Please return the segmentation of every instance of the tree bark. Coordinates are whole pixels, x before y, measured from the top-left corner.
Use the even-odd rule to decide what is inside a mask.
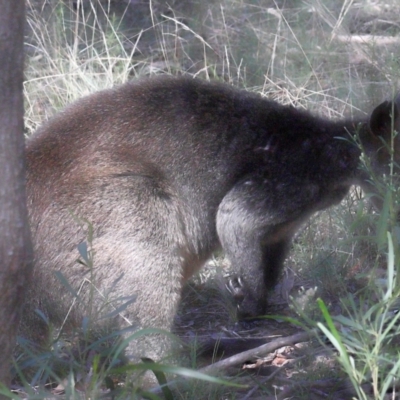
[[[32,267],[32,254],[25,195],[24,152],[23,121],[23,49],[25,14],[25,7],[24,0],[0,0],[0,176],[0,382],[6,385],[10,384],[10,364],[20,317],[20,311],[24,298],[25,288],[30,278]]]

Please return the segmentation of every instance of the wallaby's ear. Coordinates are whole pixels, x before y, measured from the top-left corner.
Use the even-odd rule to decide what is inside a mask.
[[[400,92],[392,102],[386,101],[377,106],[372,113],[370,118],[369,125],[371,132],[376,136],[381,136],[385,141],[389,142],[392,132],[392,127],[398,131],[400,124]]]

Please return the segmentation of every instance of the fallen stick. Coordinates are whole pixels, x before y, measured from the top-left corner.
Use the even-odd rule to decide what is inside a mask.
[[[312,330],[308,332],[301,332],[290,336],[277,339],[253,349],[242,352],[212,364],[199,370],[200,372],[213,375],[214,373],[245,362],[252,358],[265,356],[265,355],[274,351],[279,348],[301,342],[309,341],[316,334],[317,330]]]
[[[316,335],[318,329],[314,329],[307,332],[300,332],[290,336],[277,339],[253,349],[242,352],[210,365],[199,370],[198,371],[202,373],[212,375],[220,371],[225,370],[230,367],[235,366],[248,360],[255,357],[260,357],[272,352],[284,346],[292,345],[293,344],[307,341]],[[162,394],[160,386],[148,390],[152,393],[157,394]],[[176,386],[178,380],[168,382],[168,386],[172,391]],[[180,380],[185,380],[185,377],[181,377]]]
[[[349,43],[372,44],[383,45],[396,44],[400,43],[400,37],[392,36],[384,36],[370,35],[367,34],[363,35],[334,35],[333,37],[337,40],[341,42]]]

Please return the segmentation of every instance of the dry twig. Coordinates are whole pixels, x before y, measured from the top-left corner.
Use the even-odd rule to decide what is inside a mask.
[[[217,372],[242,363],[254,358],[263,356],[274,351],[279,348],[301,342],[304,342],[309,340],[316,334],[317,330],[312,330],[308,332],[302,332],[286,337],[279,338],[272,341],[256,348],[246,351],[242,352],[210,365],[201,369],[200,368],[200,372],[214,375],[213,374]]]

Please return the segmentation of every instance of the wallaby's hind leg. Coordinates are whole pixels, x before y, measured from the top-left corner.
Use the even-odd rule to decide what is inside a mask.
[[[308,215],[306,211],[319,196],[319,188],[302,180],[287,182],[274,178],[266,178],[259,173],[251,175],[237,184],[233,188],[224,198],[219,207],[217,217],[217,232],[223,248],[232,265],[232,269],[236,277],[230,284],[231,291],[238,302],[238,309],[239,317],[253,317],[262,315],[265,311],[268,290],[274,287],[277,281],[293,236],[301,223]]]
[[[85,267],[76,263],[78,252],[69,250],[88,238],[67,207],[62,207],[63,199],[50,209],[37,228],[35,236],[38,250],[45,236],[52,232],[54,255],[41,249],[36,263],[38,284],[47,286],[40,291],[45,298],[39,303],[48,305],[49,310],[58,310],[60,317],[52,319],[62,320],[67,313],[73,300],[72,296],[54,276],[55,270],[60,270],[74,290],[78,291],[85,279],[92,279],[95,287],[94,308],[98,310],[103,308],[103,294],[113,289],[114,297],[123,298],[136,297],[135,301],[127,306],[121,313],[138,328],[159,328],[169,331],[180,298],[184,265],[191,254],[186,245],[186,239],[182,224],[181,210],[173,195],[146,176],[128,174],[113,176],[87,182],[85,187],[86,195],[70,203],[77,204],[75,215],[90,222],[93,227],[93,269],[92,273]],[[164,334],[132,341],[128,349],[128,354],[134,359],[144,356],[158,360],[168,353],[169,341]],[[80,294],[84,304],[75,306],[76,310],[71,315],[76,324],[80,324],[89,307],[88,284]],[[125,320],[119,317],[114,317],[113,322],[115,330],[126,326]],[[94,316],[96,324],[109,326],[108,321]],[[68,258],[63,258],[63,247],[70,253]],[[112,300],[105,313],[114,310]],[[75,190],[72,195],[78,195],[80,190]],[[58,234],[60,226],[63,230]]]
[[[107,239],[94,240],[94,247],[100,253],[103,243],[115,249],[114,253],[118,259],[121,255],[126,260],[117,260],[109,264],[101,262],[100,268],[119,272],[122,276],[114,275],[114,282],[111,275],[102,283],[99,289],[105,292],[112,287],[110,306],[107,311],[112,315],[112,310],[117,308],[128,298],[127,307],[121,311],[118,317],[112,317],[108,322],[118,329],[127,327],[132,324],[133,329],[128,331],[127,336],[142,328],[157,328],[170,332],[172,323],[180,297],[182,284],[181,273],[181,261],[179,256],[165,246],[161,245],[155,246],[148,244],[133,242],[128,239],[115,241]],[[167,335],[158,334],[137,337],[129,344],[126,355],[133,361],[137,361],[142,357],[147,357],[157,361],[168,355],[171,342]],[[148,252],[152,257],[139,257],[144,251]],[[132,303],[128,305],[130,297],[135,299]],[[114,294],[118,292],[118,299]]]

